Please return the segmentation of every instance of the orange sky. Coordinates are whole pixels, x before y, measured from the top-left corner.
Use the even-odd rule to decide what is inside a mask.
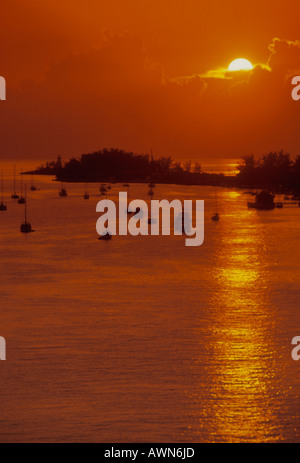
[[[111,146],[142,152],[150,151],[151,146],[157,155],[170,155],[177,159],[208,159],[237,158],[252,151],[257,155],[269,150],[284,149],[294,154],[300,153],[298,146],[298,135],[300,119],[300,103],[293,102],[290,96],[291,87],[289,76],[300,73],[300,34],[299,29],[300,5],[298,0],[272,1],[261,0],[256,2],[192,0],[71,0],[28,0],[1,0],[1,45],[0,74],[6,78],[8,87],[7,102],[0,102],[0,157],[49,159],[59,154],[67,157]],[[228,80],[222,74],[219,78],[207,79],[204,74],[226,67],[236,57],[248,58],[255,64],[269,64],[269,70],[258,67],[251,73]]]

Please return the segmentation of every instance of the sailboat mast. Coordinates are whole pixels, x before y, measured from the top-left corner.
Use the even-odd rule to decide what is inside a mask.
[[[2,200],[2,204],[4,199],[4,195],[3,180],[3,171],[1,171],[1,186]]]
[[[16,195],[16,165],[14,165],[14,195]]]
[[[27,223],[27,188],[25,184],[25,223]]]

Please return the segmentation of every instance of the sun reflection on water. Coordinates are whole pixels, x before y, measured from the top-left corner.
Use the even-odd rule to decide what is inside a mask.
[[[232,442],[261,442],[281,440],[276,428],[276,411],[272,403],[273,392],[270,380],[276,376],[276,367],[275,348],[272,340],[274,324],[272,315],[272,305],[268,299],[269,278],[266,263],[270,260],[265,238],[259,225],[257,216],[253,216],[253,220],[258,222],[245,228],[244,215],[247,211],[236,218],[235,223],[228,224],[225,220],[220,222],[221,232],[218,237],[212,270],[215,287],[211,302],[213,313],[211,324],[211,355],[215,358],[206,369],[210,385],[204,400],[197,400],[197,395],[193,398],[197,401],[200,418],[198,422],[201,429],[198,435],[201,440],[204,433],[208,433],[206,440]],[[203,416],[215,416],[209,430],[203,428]]]

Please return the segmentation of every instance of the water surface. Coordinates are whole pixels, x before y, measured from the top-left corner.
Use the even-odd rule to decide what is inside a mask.
[[[25,208],[11,200],[11,167],[5,166],[7,212],[0,214],[1,263],[0,335],[7,339],[7,362],[1,362],[1,395],[0,442],[90,441],[95,442],[300,442],[300,366],[291,359],[291,339],[300,333],[299,289],[300,271],[299,249],[300,223],[300,208],[291,206],[270,212],[257,212],[246,208],[248,197],[240,191],[218,190],[220,223],[213,223],[210,218],[215,209],[215,189],[207,187],[156,186],[156,198],[205,199],[205,244],[198,248],[186,248],[183,237],[115,237],[109,242],[98,241],[95,227],[99,185],[90,185],[91,201],[83,201],[84,185],[67,185],[69,198],[58,198],[58,184],[48,177],[38,177],[34,180],[40,190],[29,195],[29,218],[36,232],[25,237],[19,231]],[[144,185],[131,185],[130,198],[146,199],[148,187]],[[113,185],[111,198],[116,199],[121,186]]]

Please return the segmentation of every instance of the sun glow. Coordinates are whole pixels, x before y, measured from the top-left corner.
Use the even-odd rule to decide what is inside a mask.
[[[229,71],[249,71],[253,69],[253,65],[252,64],[249,60],[241,58],[240,58],[231,62],[228,68]]]

